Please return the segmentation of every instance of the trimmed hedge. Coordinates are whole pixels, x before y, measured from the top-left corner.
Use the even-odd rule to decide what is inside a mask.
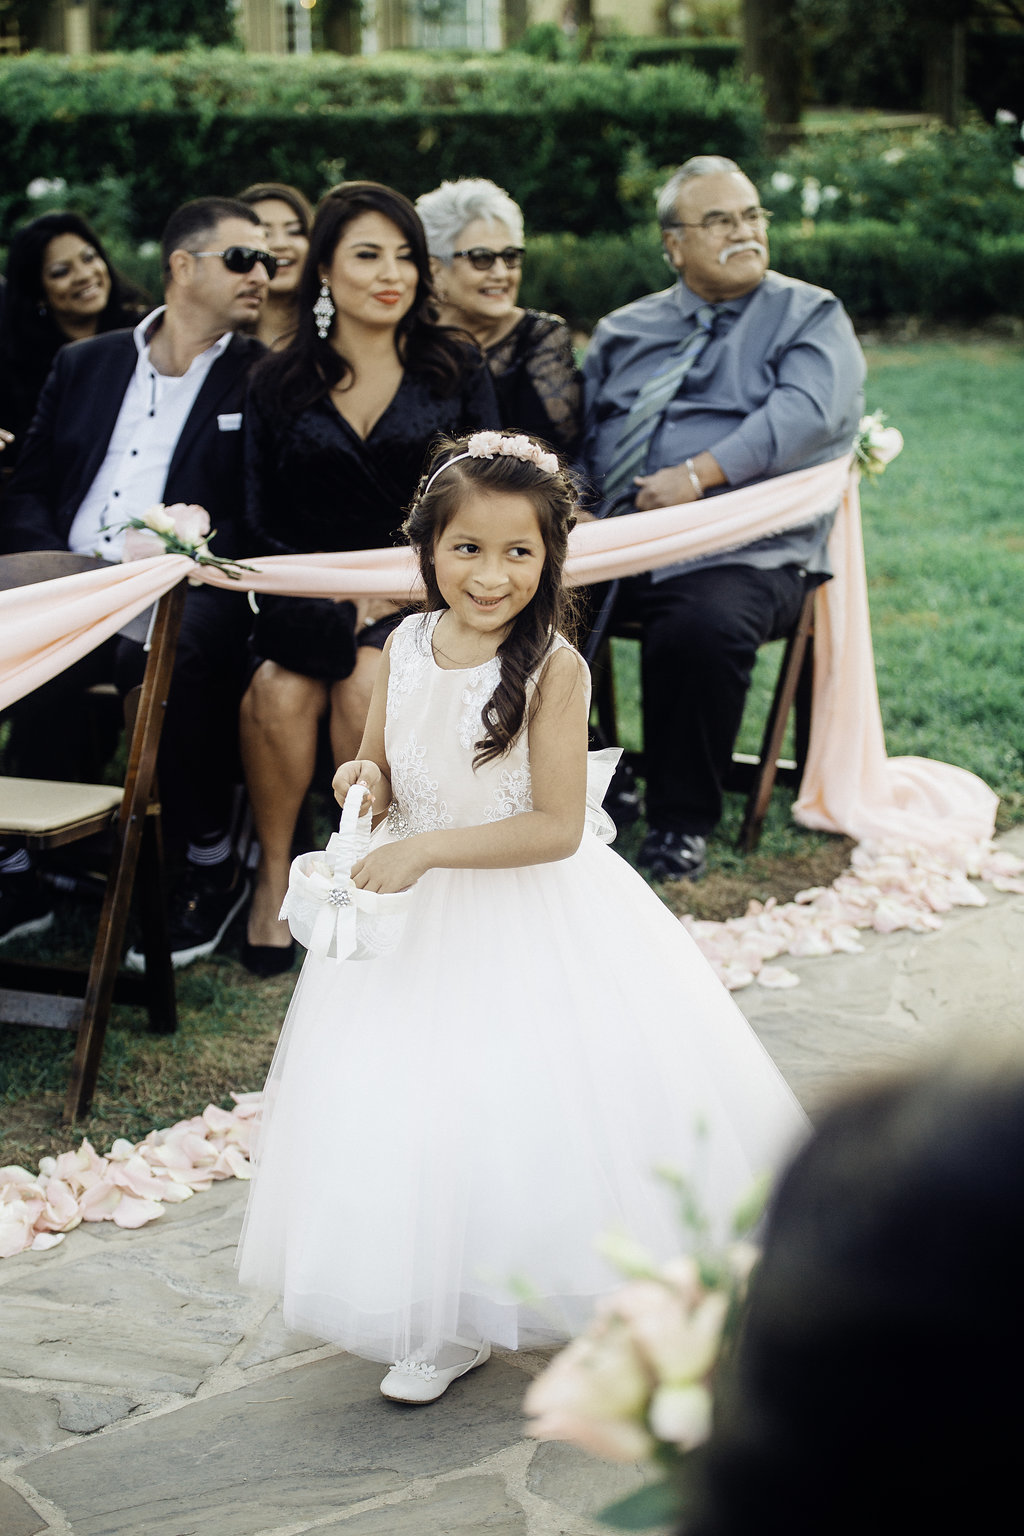
[[[447,176],[487,175],[506,187],[522,205],[529,228],[580,231],[620,229],[629,218],[619,196],[619,177],[639,151],[655,165],[671,165],[693,153],[717,152],[759,169],[762,116],[756,92],[733,79],[716,82],[682,65],[627,73],[604,65],[545,65],[521,56],[438,66],[418,55],[378,61],[316,55],[310,61],[220,54],[55,59],[41,54],[0,63],[0,137],[8,151],[0,160],[0,197],[7,205],[7,226],[32,211],[16,197],[31,179],[61,177],[72,185],[90,183],[101,170],[129,181],[137,238],[157,235],[170,209],[191,196],[233,190],[253,180],[280,179],[294,183],[314,197],[341,177],[379,179],[414,197]]]
[[[842,225],[819,224],[808,234],[798,225],[772,226],[772,266],[782,272],[834,291],[855,320],[862,322],[913,314],[930,318],[977,319],[991,314],[1024,315],[1024,235],[980,235],[973,250],[925,237],[912,227],[866,220]],[[672,278],[663,261],[657,231],[637,228],[623,235],[531,237],[524,271],[522,302],[564,315],[574,329],[589,332],[600,317],[645,293],[667,287]]]

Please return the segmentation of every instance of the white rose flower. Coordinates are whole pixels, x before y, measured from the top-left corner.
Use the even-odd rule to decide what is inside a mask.
[[[1024,158],[1020,158],[1015,161],[1012,174],[1015,187],[1024,191]]]
[[[784,194],[789,192],[796,186],[796,178],[788,172],[780,171],[775,171],[771,178],[771,185],[774,191]]]
[[[175,530],[174,518],[168,514],[163,504],[156,504],[145,511],[142,515],[141,520],[144,525],[158,534],[172,534]]]
[[[821,204],[821,191],[820,184],[816,178],[810,177],[804,179],[801,195],[801,211],[805,218],[813,219],[818,212]]]
[[[882,464],[887,464],[901,452],[904,446],[904,438],[898,429],[890,427],[880,427],[872,431],[869,442],[869,446],[872,457]]]
[[[1017,118],[1013,112],[1007,109],[1000,108],[995,111],[995,122],[1009,125],[1016,124]]]
[[[50,195],[61,195],[67,190],[67,182],[61,178],[50,179],[43,177],[37,177],[30,182],[26,189],[27,196],[34,201]]]
[[[707,1388],[701,1385],[659,1387],[653,1396],[648,1419],[651,1428],[658,1440],[671,1443],[683,1450],[689,1450],[704,1442],[710,1433],[712,1412],[711,1397]]]
[[[895,165],[900,163],[905,157],[906,153],[904,149],[898,146],[893,146],[882,153],[881,158],[883,162],[889,165]]]

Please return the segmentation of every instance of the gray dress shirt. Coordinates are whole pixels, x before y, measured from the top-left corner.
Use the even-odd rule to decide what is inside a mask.
[[[709,450],[728,478],[724,491],[833,459],[850,450],[863,409],[864,360],[850,321],[838,299],[828,291],[770,271],[749,295],[720,304],[714,335],[667,408],[650,441],[645,472],[649,474]],[[584,362],[584,468],[598,492],[613,458],[625,418],[648,372],[666,363],[668,355],[695,326],[694,313],[703,302],[679,279],[672,288],[643,297],[605,317],[596,328]],[[706,565],[740,564],[768,569],[794,563],[819,576],[829,574],[826,545],[835,509],[827,506],[814,522],[730,551],[708,556],[654,573],[655,580]]]

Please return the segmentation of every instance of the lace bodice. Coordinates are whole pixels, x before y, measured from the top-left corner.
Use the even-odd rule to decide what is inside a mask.
[[[387,821],[388,836],[394,838],[451,827],[471,826],[497,821],[532,809],[527,731],[523,730],[509,752],[474,769],[473,761],[483,730],[480,712],[497,684],[500,667],[497,657],[476,668],[444,670],[435,661],[430,640],[440,612],[407,618],[394,633],[391,650],[385,733],[385,743],[392,779],[393,798]],[[556,647],[569,644],[560,636],[555,637]]]
[[[582,399],[581,375],[577,369],[570,332],[561,317],[528,309],[507,337],[487,348],[485,354],[495,384],[502,426],[511,430],[529,432],[550,442],[558,451],[571,457],[577,449],[581,425]]]

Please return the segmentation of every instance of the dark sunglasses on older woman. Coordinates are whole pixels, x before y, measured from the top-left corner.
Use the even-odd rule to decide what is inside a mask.
[[[251,272],[258,262],[264,265],[268,278],[272,280],[277,272],[278,259],[266,251],[246,246],[234,245],[222,251],[198,251],[190,253],[197,257],[220,257],[225,267],[232,272],[242,274]]]
[[[498,252],[484,247],[475,247],[465,250],[453,252],[453,257],[466,257],[475,270],[482,271],[490,269],[499,258],[503,261],[507,269],[514,270],[519,267],[525,252],[525,248],[509,246]]]

